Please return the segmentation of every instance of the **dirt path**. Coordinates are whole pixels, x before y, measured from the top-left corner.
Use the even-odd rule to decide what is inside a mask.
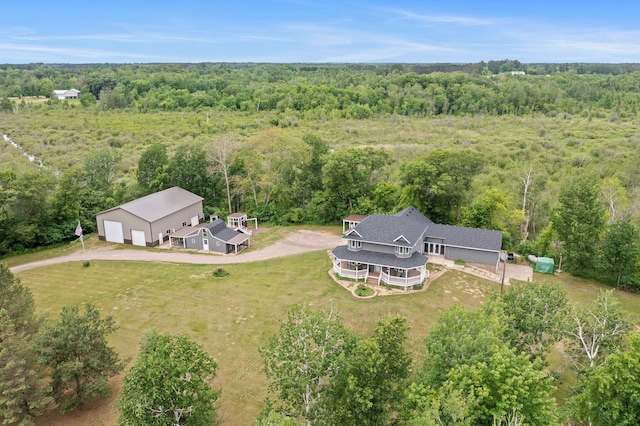
[[[264,260],[318,250],[333,248],[343,243],[342,237],[324,232],[302,230],[291,234],[270,246],[255,251],[237,254],[224,255],[212,253],[201,253],[170,251],[120,250],[109,249],[105,250],[95,250],[57,257],[16,266],[10,268],[13,273],[17,273],[30,269],[53,264],[78,261],[91,260],[147,261],[204,264],[219,264],[240,263]]]

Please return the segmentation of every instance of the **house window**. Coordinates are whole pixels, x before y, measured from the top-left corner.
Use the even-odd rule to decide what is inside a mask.
[[[182,225],[183,226],[187,226],[187,222],[183,222]]]
[[[411,253],[411,247],[397,246],[395,246],[395,253],[399,255],[407,255]]]
[[[171,233],[171,229],[167,229],[169,230],[166,230],[166,234],[170,234]]]
[[[352,249],[359,249],[362,247],[362,243],[361,241],[351,240],[349,242],[349,248]]]
[[[220,242],[218,241],[216,241],[216,246],[220,246]]]

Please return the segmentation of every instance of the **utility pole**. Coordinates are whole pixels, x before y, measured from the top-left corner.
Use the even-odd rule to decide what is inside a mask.
[[[502,295],[504,290],[504,286],[505,276],[506,271],[507,257],[506,252],[502,251],[501,250],[500,257],[503,262],[503,270],[501,282],[500,294]]]

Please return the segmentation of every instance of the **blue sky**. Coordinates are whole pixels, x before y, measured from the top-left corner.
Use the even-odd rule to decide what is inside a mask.
[[[155,0],[103,1],[3,0],[0,9],[0,63],[106,63],[183,62],[388,62],[423,63],[446,62],[464,63],[495,59],[517,59],[523,62],[640,62],[640,1],[547,0],[473,1],[383,1],[241,0],[177,1]]]

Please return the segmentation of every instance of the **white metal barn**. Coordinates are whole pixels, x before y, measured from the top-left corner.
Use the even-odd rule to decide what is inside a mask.
[[[185,226],[196,226],[203,217],[203,198],[179,187],[173,187],[123,204],[97,214],[96,217],[99,239],[105,241],[151,247],[156,246],[167,240],[172,232]]]

